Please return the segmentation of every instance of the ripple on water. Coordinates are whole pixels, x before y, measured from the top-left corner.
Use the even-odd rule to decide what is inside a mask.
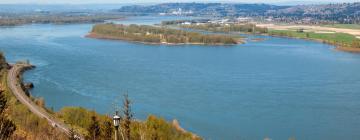
[[[104,113],[112,111],[114,104],[126,90],[134,102],[134,111],[137,118],[145,118],[148,113],[164,116],[168,120],[175,118],[179,120],[183,127],[209,139],[262,139],[266,136],[276,139],[287,139],[293,135],[298,139],[353,139],[359,137],[360,121],[360,93],[360,74],[360,55],[336,51],[327,45],[309,41],[281,38],[265,37],[266,41],[254,42],[232,47],[209,47],[193,46],[181,47],[155,46],[117,41],[100,40],[83,38],[84,34],[90,30],[91,25],[30,25],[6,29],[0,28],[0,49],[5,52],[8,60],[28,59],[39,67],[26,73],[25,79],[36,83],[32,94],[45,98],[47,106],[59,109],[64,106],[81,106]]]

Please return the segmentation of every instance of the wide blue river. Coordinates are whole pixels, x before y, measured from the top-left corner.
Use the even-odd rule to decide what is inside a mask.
[[[48,107],[58,110],[65,106],[80,106],[95,110],[104,114],[112,114],[116,107],[120,106],[123,93],[128,93],[133,103],[133,110],[137,119],[145,119],[148,114],[153,114],[164,117],[168,120],[177,119],[184,128],[210,140],[260,140],[268,137],[275,140],[285,140],[291,137],[303,140],[355,140],[360,138],[360,54],[337,51],[332,46],[304,40],[272,37],[263,37],[266,41],[248,43],[231,47],[208,47],[187,45],[179,46],[148,45],[119,41],[101,40],[84,38],[85,34],[91,30],[91,24],[59,25],[28,25],[13,27],[0,27],[0,50],[4,52],[8,60],[12,62],[29,59],[37,68],[26,73],[25,80],[33,82],[36,86],[32,91],[33,96],[43,97]],[[153,17],[129,18],[125,23],[144,23],[148,24],[159,23],[161,19]]]

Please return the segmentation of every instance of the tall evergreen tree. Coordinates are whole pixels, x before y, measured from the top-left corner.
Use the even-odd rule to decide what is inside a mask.
[[[6,140],[10,138],[15,131],[16,130],[16,126],[14,122],[8,119],[5,110],[6,112],[7,104],[7,100],[3,93],[3,91],[0,91],[0,139],[2,140]]]
[[[122,123],[122,128],[124,132],[124,134],[125,140],[130,140],[131,136],[131,132],[130,128],[131,122],[133,118],[133,114],[131,110],[131,105],[130,107],[131,102],[130,99],[129,99],[127,94],[124,95],[123,108],[123,113],[124,117]]]
[[[101,132],[101,129],[98,121],[96,117],[94,116],[92,116],[91,119],[91,123],[89,127],[88,128],[88,132],[89,136],[88,134],[89,139],[94,140],[98,140],[100,136]]]

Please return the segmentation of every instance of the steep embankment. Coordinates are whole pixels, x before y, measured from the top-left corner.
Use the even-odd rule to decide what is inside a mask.
[[[104,140],[108,138],[114,139],[114,129],[110,115],[102,115],[84,108],[78,107],[65,107],[58,112],[54,112],[45,108],[43,100],[34,98],[35,97],[25,95],[21,81],[21,76],[18,76],[22,70],[32,66],[25,64],[18,64],[9,69],[10,68],[2,54],[0,56],[0,66],[2,67],[0,75],[1,81],[1,87],[8,100],[8,109],[7,113],[10,119],[16,123],[17,128],[15,134],[11,137],[14,139],[39,140],[64,140],[69,139],[69,136],[65,135],[66,133],[72,136],[75,130],[83,135],[88,139],[94,139]],[[130,119],[132,121],[122,121],[121,129],[126,131],[126,127],[125,123],[129,124],[131,132],[130,136],[131,139],[156,138],[161,139],[184,140],[201,140],[201,138],[189,132],[178,130],[179,126],[175,126],[164,119],[150,115],[145,121],[139,121],[134,118]],[[61,122],[66,122],[66,125],[65,125]],[[123,118],[127,118],[124,115]],[[57,121],[58,118],[61,121]]]
[[[24,90],[24,86],[22,86],[21,74],[26,70],[28,69],[35,68],[32,65],[24,63],[18,63],[13,65],[12,65],[10,70],[8,71],[7,82],[9,88],[15,97],[23,104],[34,114],[41,118],[43,118],[47,120],[54,128],[58,129],[68,135],[70,135],[70,128],[66,125],[54,117],[42,107],[40,107],[31,100]]]
[[[53,128],[46,120],[37,116],[30,111],[26,106],[19,102],[13,94],[8,86],[7,80],[8,70],[11,67],[7,63],[3,54],[0,52],[0,89],[5,96],[7,100],[7,109],[6,113],[11,120],[16,124],[16,129],[15,133],[11,137],[11,139],[17,139],[36,140],[40,139],[45,140],[63,140],[68,138],[64,134],[57,129]],[[42,100],[35,99],[35,103],[41,104]]]

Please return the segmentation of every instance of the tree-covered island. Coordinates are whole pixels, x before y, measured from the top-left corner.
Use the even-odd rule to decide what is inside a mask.
[[[182,44],[207,45],[232,45],[242,43],[242,39],[240,37],[236,37],[227,35],[213,34],[203,34],[203,33],[187,31],[162,27],[158,27],[146,25],[133,25],[135,24],[130,25],[114,24],[109,23],[107,24],[98,24],[94,26],[92,30],[87,36],[88,37],[93,38],[106,39],[123,40],[143,43],[150,44],[175,44],[173,45]]]
[[[217,32],[221,32],[225,33],[234,32],[249,33],[264,34],[268,33],[268,29],[267,28],[259,27],[254,24],[249,23],[233,24],[228,24],[210,23],[207,23],[203,24],[188,24],[190,25],[184,24],[180,25],[181,28],[190,29],[202,30],[206,31]]]
[[[318,26],[319,29],[315,29],[311,26],[305,25],[278,25],[269,28],[261,26],[258,26],[258,24],[250,23],[208,23],[210,22],[203,23],[199,23],[191,21],[179,20],[174,21],[166,21],[162,22],[162,26],[172,26],[178,27],[183,29],[187,29],[203,31],[209,31],[215,33],[232,33],[257,34],[275,36],[312,40],[335,46],[339,50],[353,52],[360,52],[360,37],[353,34],[350,34],[348,30],[351,32],[358,32],[356,24],[351,25],[356,29],[351,29],[345,30],[348,32],[341,31],[341,29],[347,29],[343,27],[347,24],[340,26],[340,30],[337,28],[323,28],[323,26]],[[346,25],[350,27],[351,24]]]

